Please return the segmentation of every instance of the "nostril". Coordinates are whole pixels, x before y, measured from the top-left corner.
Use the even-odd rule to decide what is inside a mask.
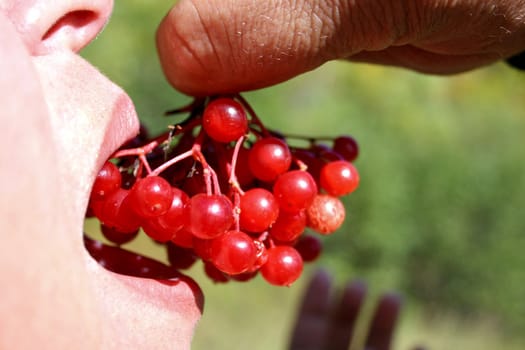
[[[67,47],[75,51],[79,50],[90,42],[98,33],[104,24],[100,22],[105,20],[99,16],[97,12],[88,10],[75,10],[67,13],[56,21],[44,34],[41,39],[41,42],[48,48],[56,48],[62,46]]]

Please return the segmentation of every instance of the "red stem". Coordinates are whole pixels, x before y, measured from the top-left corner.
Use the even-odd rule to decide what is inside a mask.
[[[154,170],[149,172],[149,176],[156,176],[158,175],[169,167],[178,162],[186,158],[193,156],[193,150],[189,150],[185,152],[184,152],[162,164]]]
[[[241,148],[244,141],[245,136],[241,136],[236,142],[232,156],[230,173],[229,182],[233,189],[242,195],[244,194],[244,192],[241,188],[237,178],[236,175],[236,169],[240,146]]]

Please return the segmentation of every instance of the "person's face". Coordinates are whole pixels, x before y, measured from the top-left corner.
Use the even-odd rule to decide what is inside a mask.
[[[2,322],[0,329],[0,348],[105,348],[178,349],[189,348],[194,329],[202,310],[202,294],[191,280],[182,277],[163,281],[123,275],[106,270],[89,255],[83,244],[83,221],[94,176],[105,160],[122,144],[138,132],[138,120],[129,96],[76,54],[99,33],[108,20],[114,2],[102,0],[0,0],[0,103],[1,107],[0,156],[3,165],[0,171],[0,211],[2,215],[0,227],[0,283],[3,287],[0,303]],[[95,244],[88,245],[103,258],[107,251]],[[163,267],[152,264],[150,268],[154,278]],[[122,254],[123,259],[136,260],[136,256]],[[113,257],[122,253],[109,251]]]

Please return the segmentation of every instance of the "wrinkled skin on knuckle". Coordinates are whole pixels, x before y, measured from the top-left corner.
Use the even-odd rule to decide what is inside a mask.
[[[519,43],[523,44],[525,36],[525,0],[516,1],[504,0],[428,0],[421,1],[422,5],[414,12],[416,19],[411,21],[419,23],[418,30],[414,32],[410,41],[415,46],[433,52],[441,54],[466,55],[484,55],[498,59],[508,55],[509,51],[515,51]]]
[[[419,31],[420,23],[420,2],[392,0],[377,1],[357,0],[350,1],[345,0],[324,1],[325,17],[332,19],[332,32],[335,33],[329,42],[334,58],[341,58],[348,57],[361,51],[379,51],[393,45],[399,45],[409,40]]]

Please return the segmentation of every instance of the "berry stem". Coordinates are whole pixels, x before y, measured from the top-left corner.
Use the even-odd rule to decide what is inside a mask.
[[[269,232],[267,231],[265,231],[261,233],[257,238],[257,239],[259,242],[263,242],[269,238]]]
[[[142,147],[116,151],[112,158],[120,158],[128,156],[137,156],[146,169],[147,173],[151,174],[152,171],[148,161],[147,160],[146,155],[151,152],[158,146],[158,142],[155,140]],[[140,173],[142,169],[139,166]]]
[[[245,138],[245,136],[241,136],[236,142],[232,156],[230,173],[229,182],[234,190],[242,195],[244,192],[241,188],[237,178],[236,175],[236,170],[238,157],[240,148],[241,148]]]
[[[160,173],[168,168],[174,164],[186,158],[193,156],[193,150],[189,150],[183,153],[182,153],[159,166],[154,170],[149,172],[148,176],[156,176],[160,174]]]
[[[159,144],[156,140],[155,140],[145,145],[137,148],[133,148],[129,149],[119,150],[116,152],[114,154],[111,158],[120,158],[128,156],[136,156],[145,155],[152,152]]]
[[[206,137],[204,130],[205,129],[201,129],[196,139],[192,148],[193,154],[196,160],[202,164],[203,170],[203,174],[207,192],[208,195],[214,194],[221,194],[221,192],[217,174],[214,170],[208,163],[204,155],[201,150],[204,141]],[[213,190],[211,189],[213,184]]]
[[[306,171],[307,171],[308,167],[308,165],[301,160],[297,158],[294,155],[293,159],[297,166],[298,166],[299,170]]]
[[[241,196],[239,192],[238,191],[234,191],[233,196],[234,202],[234,206],[233,211],[235,227],[236,231],[240,231],[240,196]]]
[[[248,102],[239,94],[236,94],[235,96],[243,106],[249,114],[251,117],[251,121],[259,127],[263,136],[266,137],[270,137],[272,134],[268,131],[255,112]]]
[[[140,154],[138,157],[140,161],[144,166],[148,175],[151,174],[152,170],[150,166],[145,154]]]

